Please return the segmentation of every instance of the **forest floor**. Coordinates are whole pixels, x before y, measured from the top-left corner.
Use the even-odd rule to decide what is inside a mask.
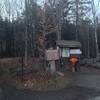
[[[4,83],[0,85],[1,89],[0,87],[0,100],[100,100],[100,71],[99,69],[97,69],[90,67],[82,66],[80,72],[73,73],[68,71],[68,72],[66,71],[64,72],[66,77],[67,77],[68,80],[69,78],[70,84],[70,85],[62,89],[57,90],[53,91],[54,90],[50,91],[37,91],[25,90],[21,90],[17,89],[13,86],[12,86],[9,84]]]

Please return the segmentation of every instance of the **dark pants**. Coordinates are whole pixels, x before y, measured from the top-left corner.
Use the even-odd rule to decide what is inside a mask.
[[[75,66],[75,71],[80,71],[80,61],[78,61]]]

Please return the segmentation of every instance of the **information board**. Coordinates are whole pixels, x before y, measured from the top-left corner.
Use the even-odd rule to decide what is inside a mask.
[[[60,51],[60,56],[63,57],[69,57],[70,55],[69,49],[67,48],[62,48]]]
[[[58,60],[59,59],[59,55],[58,50],[46,50],[45,57],[47,58],[45,59],[49,61],[52,60]]]
[[[82,51],[79,49],[70,49],[70,54],[82,54]]]

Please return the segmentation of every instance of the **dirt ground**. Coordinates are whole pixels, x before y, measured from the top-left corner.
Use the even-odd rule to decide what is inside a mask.
[[[5,83],[0,85],[1,89],[0,96],[1,96],[0,100],[96,100],[100,100],[100,99],[98,99],[98,96],[100,96],[100,71],[99,69],[95,69],[90,67],[87,67],[83,66],[82,68],[81,66],[81,71],[79,72],[73,73],[69,72],[65,72],[67,77],[69,77],[69,80],[71,84],[70,85],[70,86],[63,89],[52,91],[41,92],[37,91],[23,90],[19,90],[9,84],[7,84]]]

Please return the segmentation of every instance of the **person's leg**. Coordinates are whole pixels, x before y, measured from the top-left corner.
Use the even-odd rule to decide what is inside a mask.
[[[78,72],[79,70],[80,72],[80,62],[78,60],[76,68]]]
[[[75,71],[77,71],[77,62],[75,65]]]
[[[72,72],[75,72],[75,65],[72,65]]]

